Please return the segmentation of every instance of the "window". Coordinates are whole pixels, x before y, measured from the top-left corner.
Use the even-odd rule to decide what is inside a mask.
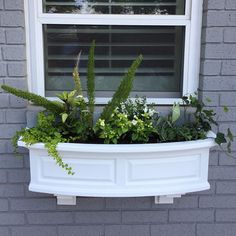
[[[97,102],[102,104],[107,102],[117,87],[123,75],[132,62],[139,54],[143,54],[143,62],[136,75],[132,96],[137,95],[147,96],[150,102],[156,102],[163,104],[171,104],[184,94],[192,93],[197,90],[198,84],[202,6],[202,0],[25,0],[27,17],[28,44],[29,80],[30,90],[46,97],[52,98],[60,91],[73,89],[72,72],[78,53],[82,51],[79,68],[82,84],[86,83],[86,67],[88,56],[88,50],[92,40],[96,41],[95,59],[96,73],[96,92]]]

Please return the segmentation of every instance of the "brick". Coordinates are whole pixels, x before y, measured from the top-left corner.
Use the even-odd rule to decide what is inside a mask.
[[[206,1],[203,1],[207,3],[207,9],[210,10],[224,9],[224,3],[225,5],[224,1],[220,0],[210,0]]]
[[[0,93],[4,92],[3,91],[3,89],[1,87],[2,84],[3,86],[4,82],[3,78],[0,78]],[[0,99],[0,101],[1,101],[1,100]]]
[[[229,111],[227,112],[225,112],[223,107],[220,107],[214,110],[216,110],[216,116],[218,121],[235,121],[236,108],[234,107],[230,107]]]
[[[216,210],[216,221],[219,222],[236,222],[236,209],[232,209],[228,210],[229,209],[225,210]]]
[[[6,40],[5,39],[5,31],[2,29],[0,29],[0,44],[4,44]]]
[[[225,28],[213,27],[211,28],[205,28],[202,33],[202,37],[204,41],[204,42],[209,43],[218,43],[223,42],[224,31],[222,30]]]
[[[26,39],[25,38],[25,32],[23,28],[12,28],[14,29],[9,28],[11,29],[6,29],[6,40],[7,44],[25,44]]]
[[[147,197],[145,198],[106,198],[106,208],[109,209],[121,209],[119,208],[126,209],[136,209],[134,210],[141,209],[150,209],[151,205],[151,203],[153,200],[153,198]]]
[[[5,154],[7,151],[7,147],[6,140],[0,140],[0,154]],[[1,112],[0,115],[1,116]],[[1,118],[0,119],[1,121]]]
[[[200,197],[199,206],[202,208],[234,208],[236,203],[236,196],[202,196]]]
[[[28,219],[29,224],[51,225],[56,224],[69,224],[73,223],[73,214],[69,212],[48,212],[46,213],[28,213],[27,217]]]
[[[220,105],[223,106],[236,106],[236,96],[235,92],[225,92],[221,94],[220,99]],[[229,109],[231,109],[230,107]]]
[[[201,225],[197,225],[197,236],[208,236],[212,235],[217,236],[235,236],[236,229],[236,225],[234,224],[199,224]]]
[[[8,228],[4,227],[6,228],[2,227],[0,229],[0,235],[5,236],[9,236],[10,235],[9,232]]]
[[[151,236],[172,236],[176,235],[183,236],[195,236],[195,225],[191,224],[170,224],[166,225],[152,225],[151,228]]]
[[[0,183],[6,183],[7,181],[7,172],[5,170],[1,170],[0,173]]]
[[[0,124],[0,130],[1,130],[0,134],[0,138],[5,138],[3,139],[11,138],[15,135],[16,131],[21,130],[19,129],[23,128],[23,125],[17,124],[3,124],[5,125]]]
[[[220,153],[219,160],[219,165],[224,166],[235,166],[236,164],[236,158],[232,158],[235,157],[236,155],[235,151],[234,153],[233,151],[231,154],[233,157],[229,156],[225,153]]]
[[[225,8],[230,10],[235,9],[236,9],[236,4],[235,0],[226,0],[225,7]]]
[[[8,200],[6,199],[0,199],[0,209],[1,213],[3,211],[8,211]]]
[[[224,182],[217,182],[217,186],[216,190],[217,194],[236,194],[236,182],[222,181]]]
[[[10,201],[10,205],[12,210],[21,211],[33,210],[37,211],[42,210],[55,210],[56,208],[56,200],[55,198],[51,199],[30,199],[24,198],[26,199],[11,199]]]
[[[90,224],[105,224],[120,223],[121,217],[121,216],[120,212],[116,211],[102,211],[98,212],[93,211],[89,212],[80,212],[76,213],[75,218],[76,223],[81,224],[89,223]]]
[[[3,58],[6,60],[11,60],[18,61],[25,60],[26,58],[25,47],[20,45],[16,46],[12,46],[12,45],[10,46],[4,46],[3,49]]]
[[[150,232],[149,227],[148,225],[144,226],[146,225],[113,225],[109,226],[105,226],[105,236],[141,236],[150,236]]]
[[[214,211],[210,210],[206,210],[200,209],[202,210],[197,210],[193,209],[195,210],[170,210],[169,213],[169,221],[172,222],[213,222],[214,220]]]
[[[101,226],[59,226],[58,232],[59,230],[59,235],[57,236],[101,236],[103,235],[102,232],[103,231]]]
[[[27,105],[28,104],[26,100],[20,98],[13,95],[11,95],[9,96],[10,100],[10,107],[13,108],[25,108]]]
[[[20,169],[18,170],[10,170],[8,174],[8,181],[11,183],[28,183],[30,180],[30,172],[27,168],[26,170],[24,169]],[[23,164],[23,159],[22,161],[22,166]]]
[[[204,90],[217,91],[232,91],[236,90],[236,76],[217,76],[213,77],[209,76],[203,77],[205,78],[200,79],[200,88],[203,88]]]
[[[0,109],[0,123],[4,123],[5,121],[5,111],[3,110],[2,112]],[[2,147],[1,143],[2,144],[0,140],[0,154],[1,152],[1,145]]]
[[[202,91],[200,92],[199,93],[200,97],[201,95],[200,99],[209,107],[214,106],[214,107],[219,105],[220,95],[220,93],[214,92],[206,92]],[[207,100],[211,99],[210,100],[210,101]]]
[[[236,18],[235,20],[236,15],[235,11],[216,11],[212,10],[207,12],[207,16],[205,24],[206,25],[209,27],[214,26],[212,27],[223,26],[236,26]]]
[[[161,210],[163,211],[158,210],[160,211],[154,210],[156,211],[130,211],[122,212],[122,221],[124,224],[135,223],[158,223],[158,222],[162,223],[167,222],[167,217],[168,219],[167,212],[168,211]]]
[[[205,49],[205,58],[208,59],[236,59],[236,45],[232,44],[206,44]]]
[[[214,180],[227,180],[236,179],[236,167],[230,167],[232,166],[226,167],[214,167],[212,166],[209,170],[209,179]]]
[[[225,28],[224,31],[224,42],[229,43],[235,43],[236,39],[236,29],[232,27],[227,27],[229,28]]]
[[[24,15],[22,11],[6,11],[2,12],[2,18],[1,22],[2,26],[11,27],[25,26],[24,25]]]
[[[78,200],[78,204],[75,206],[73,206],[73,209],[77,211],[84,210],[88,211],[89,210],[104,210],[105,206],[105,199],[103,198],[96,198],[84,197],[80,197]],[[69,207],[67,206],[59,206],[58,204],[57,208],[60,209],[66,209]]]
[[[10,10],[23,10],[24,8],[24,1],[22,0],[5,0],[5,9]]]
[[[24,218],[24,214],[20,213],[0,213],[0,225],[23,225],[25,222]]]
[[[17,157],[17,158],[12,155],[4,154],[6,155],[1,155],[0,158],[0,168],[19,168],[23,167],[23,161],[21,157]],[[11,171],[13,171],[12,169]]]
[[[236,60],[232,60],[228,61],[224,61],[222,64],[222,75],[236,75]]]
[[[27,90],[27,83],[26,79],[20,78],[9,78],[5,80],[5,84],[11,86],[11,87],[15,87],[19,89],[26,90]]]
[[[0,108],[7,108],[9,105],[9,95],[7,94],[0,94]]]
[[[16,184],[18,185],[9,184],[5,185],[1,184],[0,187],[0,197],[20,197],[24,196],[24,186],[22,185]]]
[[[3,0],[0,0],[0,9],[3,9],[4,7]]]
[[[20,109],[22,110],[10,109],[12,110],[7,110],[6,113],[6,121],[8,124],[13,123],[25,123],[26,121],[26,110]]]
[[[201,69],[201,74],[204,75],[219,75],[221,71],[221,61],[217,61],[216,59],[216,61],[212,60],[213,61],[206,61],[202,62]]]
[[[7,65],[8,75],[8,76],[13,77],[21,77],[26,76],[26,64],[24,63],[10,63]]]
[[[38,227],[32,226],[29,226],[25,227],[14,227],[10,230],[12,230],[12,236],[57,236],[57,232],[56,227],[46,227],[42,226]]]

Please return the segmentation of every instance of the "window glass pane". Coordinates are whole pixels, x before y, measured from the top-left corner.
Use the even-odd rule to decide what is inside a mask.
[[[87,14],[137,14],[170,15],[184,15],[185,9],[185,0],[66,0],[44,0],[44,12],[49,13],[64,13]]]
[[[96,86],[97,96],[111,96],[118,86],[122,77],[132,62],[139,54],[143,55],[143,62],[137,73],[134,85],[134,94],[145,95],[155,97],[161,97],[180,96],[182,88],[183,54],[184,48],[184,27],[166,26],[104,26],[64,25],[44,25],[44,31],[45,53],[45,60],[46,96],[53,96],[56,92],[66,90],[71,90],[73,86],[72,72],[78,53],[82,52],[79,68],[80,75],[82,80],[83,88],[86,88],[86,69],[88,58],[88,51],[92,40],[96,40],[95,60]]]

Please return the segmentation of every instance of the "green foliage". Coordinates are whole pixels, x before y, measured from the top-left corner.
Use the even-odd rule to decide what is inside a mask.
[[[79,70],[79,64],[80,60],[81,52],[80,52],[77,59],[77,62],[74,68],[73,73],[73,78],[75,85],[76,95],[79,96],[83,96],[82,90],[81,79],[80,81]]]
[[[207,109],[205,105],[202,101],[198,100],[196,96],[191,95],[188,97],[183,97],[184,112],[182,115],[183,120],[182,123],[175,123],[181,116],[179,106],[174,105],[173,108],[172,113],[166,117],[162,117],[158,120],[157,125],[157,130],[159,142],[165,142],[186,141],[202,139],[208,138],[207,137],[208,132],[211,131],[213,125],[218,125],[214,118],[216,113],[211,109]],[[231,153],[231,144],[233,140],[233,135],[229,128],[226,134],[218,132],[214,141],[220,146],[225,143],[227,144],[227,153]],[[194,112],[190,112],[191,116],[190,119],[187,119],[187,109],[194,109]]]
[[[87,68],[87,88],[88,100],[89,118],[88,122],[89,122],[91,129],[93,126],[94,106],[95,104],[95,74],[94,70],[95,64],[94,59],[95,45],[95,41],[93,41],[89,51],[89,58]]]
[[[58,129],[58,127],[55,123],[55,117],[52,113],[47,114],[46,112],[41,112],[38,114],[38,118],[36,126],[30,129],[25,128],[20,131],[18,131],[13,139],[13,146],[17,147],[17,141],[21,136],[21,140],[26,143],[27,146],[37,143],[44,143],[47,150],[50,156],[52,156],[58,165],[67,171],[68,174],[73,174],[72,170],[73,169],[67,165],[69,164],[65,164],[57,151],[56,147],[57,147],[58,143],[63,142],[67,142],[67,139],[63,138],[61,134]]]
[[[98,137],[104,140],[104,143],[111,143],[115,144],[120,143],[146,143],[150,142],[153,137],[154,137],[156,132],[154,126],[154,118],[155,111],[152,107],[148,107],[146,103],[146,98],[136,98],[134,102],[130,99],[125,102],[121,103],[114,111],[108,121],[103,119],[99,119],[95,127],[95,132]]]
[[[49,155],[53,157],[57,164],[67,171],[69,174],[73,174],[71,167],[64,163],[57,150],[58,143],[62,142],[81,143],[98,143],[117,144],[124,143],[128,144],[135,143],[168,142],[188,141],[208,138],[206,134],[211,130],[213,125],[217,125],[215,119],[215,112],[211,109],[207,109],[204,103],[195,96],[183,97],[182,107],[178,104],[174,104],[169,115],[159,117],[152,106],[148,106],[145,98],[136,98],[134,101],[128,98],[133,86],[136,71],[139,67],[142,60],[141,55],[133,62],[127,73],[123,78],[118,88],[110,101],[105,107],[100,117],[94,127],[93,123],[95,98],[95,74],[94,69],[95,65],[94,60],[95,43],[93,40],[89,53],[89,58],[87,68],[87,80],[88,102],[83,96],[81,83],[79,73],[79,67],[80,53],[73,72],[73,77],[75,85],[74,90],[70,92],[63,92],[58,95],[59,101],[52,102],[40,96],[4,85],[0,86],[6,91],[32,102],[36,105],[44,107],[47,111],[39,113],[37,125],[29,129],[23,129],[17,132],[13,139],[13,145],[17,148],[17,141],[21,138],[27,145],[31,145],[40,142],[44,143]],[[234,138],[229,128],[226,134],[218,132],[215,140],[218,145],[226,144],[226,152],[231,153],[231,144]],[[228,107],[224,107],[225,112],[229,111]]]
[[[29,92],[14,88],[6,85],[2,85],[1,88],[6,91],[16,96],[27,100],[31,102],[35,105],[44,107],[46,110],[51,111],[55,113],[59,113],[62,112],[63,108],[63,105],[60,103],[58,103],[50,101],[43,97]]]
[[[111,100],[105,107],[101,115],[101,119],[103,119],[106,121],[108,121],[114,111],[121,103],[126,101],[128,98],[131,91],[133,87],[133,82],[135,78],[135,74],[140,65],[142,61],[142,55],[140,55],[132,64],[127,73],[122,80],[119,87],[118,88],[113,96]]]

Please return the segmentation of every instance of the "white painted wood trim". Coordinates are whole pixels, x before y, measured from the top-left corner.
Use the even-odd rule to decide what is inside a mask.
[[[92,24],[105,25],[109,24],[118,25],[167,25],[186,26],[185,53],[184,64],[183,83],[183,95],[191,94],[197,91],[199,82],[200,52],[201,35],[202,11],[203,0],[186,0],[186,15],[149,15],[151,16],[143,15],[89,15],[67,14],[50,14],[42,12],[42,2],[38,0],[25,0],[25,9],[27,40],[28,84],[29,90],[45,97],[44,63],[42,25],[45,24]],[[150,98],[149,101],[159,104],[168,105],[181,100],[178,98]],[[98,98],[96,104],[106,104],[109,98]]]

